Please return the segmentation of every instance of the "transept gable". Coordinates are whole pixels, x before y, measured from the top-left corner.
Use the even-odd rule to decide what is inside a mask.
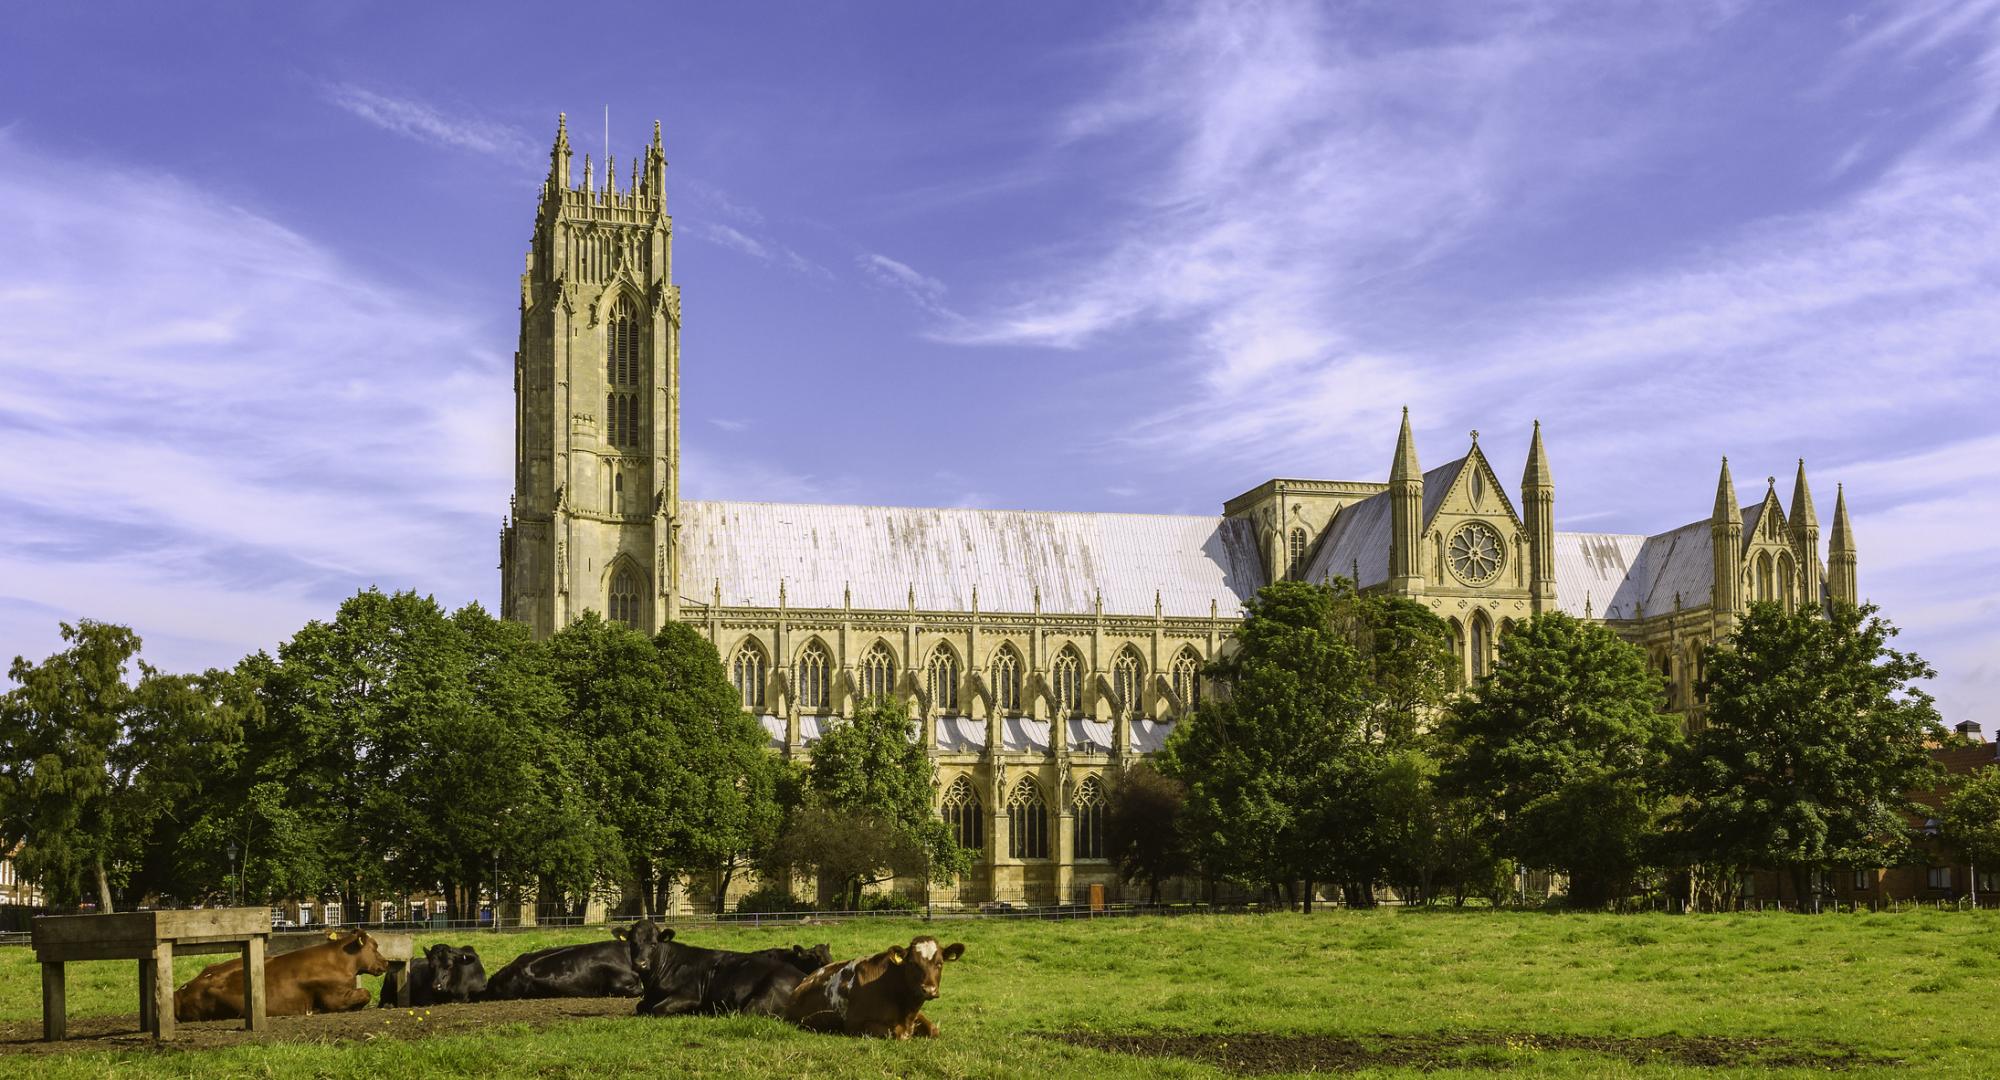
[[[1503,486],[1476,441],[1466,455],[1424,474],[1425,501],[1423,527],[1427,530],[1432,528],[1441,514],[1503,518],[1513,529],[1520,529],[1522,522]]]
[[[1744,510],[1741,548],[1738,559],[1746,564],[1758,548],[1789,547],[1790,542],[1785,511],[1776,493],[1774,483],[1758,503]]]

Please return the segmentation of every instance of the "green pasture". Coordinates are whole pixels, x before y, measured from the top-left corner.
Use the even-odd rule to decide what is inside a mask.
[[[769,1021],[614,1017],[535,1029],[516,1024],[474,1036],[241,1046],[211,1051],[81,1050],[59,1055],[0,1055],[0,1075],[26,1077],[254,1075],[280,1077],[701,1075],[1018,1077],[1218,1076],[1209,1064],[1087,1050],[1037,1036],[1059,1031],[1324,1034],[1361,1039],[1474,1031],[1494,1036],[1453,1051],[1434,1075],[1713,1077],[1769,1074],[1754,1058],[1731,1065],[1698,1065],[1536,1045],[1551,1036],[1726,1036],[1784,1040],[1791,1053],[1825,1054],[1852,1075],[1988,1077],[2000,1074],[2000,914],[1948,912],[1840,915],[1632,916],[1392,910],[1096,921],[862,921],[791,929],[683,927],[686,942],[732,948],[829,941],[839,958],[869,952],[927,930],[969,946],[964,960],[946,969],[942,998],[926,1011],[943,1027],[942,1040],[893,1044],[808,1035]],[[131,963],[71,965],[71,1015],[131,1014],[135,989]],[[38,973],[28,948],[0,949],[0,1022],[39,1017]],[[601,936],[597,930],[496,935],[471,930],[438,938],[477,945],[490,970],[525,949]],[[1356,1075],[1421,1075],[1415,1068],[1368,1068]],[[182,980],[201,967],[201,957],[181,960]],[[1825,1071],[1798,1063],[1777,1075]]]

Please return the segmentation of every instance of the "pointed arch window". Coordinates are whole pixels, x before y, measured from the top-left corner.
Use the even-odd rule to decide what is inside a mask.
[[[1199,706],[1201,691],[1200,683],[1201,659],[1191,648],[1184,650],[1174,662],[1172,673],[1173,688],[1185,711],[1190,715]]]
[[[861,696],[865,699],[870,699],[889,696],[893,692],[895,669],[895,663],[886,645],[878,642],[863,659],[859,671]]]
[[[638,574],[628,565],[621,565],[615,572],[612,579],[609,598],[609,616],[611,620],[635,629],[643,629],[640,610],[640,601],[642,589]]]
[[[994,707],[1001,712],[1016,712],[1020,710],[1020,662],[1012,648],[1003,646],[996,654],[992,664]]]
[[[959,669],[956,657],[947,647],[939,646],[932,654],[926,668],[926,692],[932,707],[937,713],[954,714],[958,712]]]
[[[961,775],[948,787],[941,804],[941,815],[958,847],[973,851],[984,851],[984,828],[983,807],[974,787],[967,777]]]
[[[616,471],[613,477],[612,502],[612,512],[614,516],[624,516],[625,510],[623,475],[621,471]]]
[[[1773,565],[1768,553],[1760,553],[1756,566],[1756,586],[1755,599],[1759,601],[1769,601],[1774,599]]]
[[[606,327],[606,377],[607,395],[604,425],[607,440],[612,446],[629,449],[639,447],[639,394],[645,375],[640,343],[641,331],[637,310],[629,297],[621,297]]]
[[[1490,673],[1492,636],[1491,623],[1483,611],[1475,611],[1470,621],[1469,655],[1471,677],[1475,679],[1482,678]]]
[[[1302,527],[1296,527],[1291,530],[1289,542],[1290,575],[1295,578],[1304,571],[1308,540],[1307,531]]]
[[[1057,657],[1051,669],[1051,694],[1054,706],[1060,717],[1069,717],[1081,712],[1081,661],[1073,649],[1066,647]]]
[[[1128,718],[1137,716],[1139,712],[1141,682],[1139,657],[1128,648],[1120,653],[1113,666],[1113,683],[1120,714]]]
[[[817,642],[812,642],[800,653],[796,666],[799,705],[802,709],[815,711],[827,709],[830,699],[830,661],[826,650]]]
[[[1463,626],[1457,618],[1450,618],[1448,622],[1451,640],[1451,650],[1458,663],[1462,679],[1466,670],[1467,653],[1465,631]]]
[[[1049,857],[1048,829],[1048,809],[1040,790],[1032,778],[1024,777],[1015,787],[1009,799],[1007,809],[1009,821],[1009,856],[1015,859],[1045,859]]]
[[[762,710],[766,703],[766,665],[763,651],[753,644],[745,643],[736,653],[731,666],[732,683],[736,687],[743,709]]]
[[[1784,609],[1789,614],[1795,610],[1798,590],[1792,559],[1787,555],[1781,554],[1777,562],[1777,594]]]
[[[1073,804],[1074,820],[1073,843],[1073,859],[1101,859],[1106,857],[1104,826],[1107,801],[1102,784],[1097,776],[1093,775],[1086,778],[1078,788]]]

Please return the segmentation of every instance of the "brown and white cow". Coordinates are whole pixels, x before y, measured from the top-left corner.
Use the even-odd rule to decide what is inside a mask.
[[[937,1036],[938,1028],[920,1012],[924,1004],[938,997],[943,963],[961,958],[964,944],[941,946],[936,939],[927,935],[915,937],[908,946],[895,946],[873,956],[821,967],[797,986],[786,1012],[786,1019],[808,1030],[901,1039]]]
[[[389,966],[372,937],[358,929],[347,933],[329,932],[328,941],[265,960],[266,1015],[294,1015],[351,1010],[366,1007],[371,994],[355,984],[357,974],[383,975]],[[174,993],[176,1021],[216,1020],[242,1017],[245,994],[241,957],[205,969]]]

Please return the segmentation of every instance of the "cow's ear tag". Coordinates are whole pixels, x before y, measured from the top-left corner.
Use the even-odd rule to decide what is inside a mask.
[[[904,960],[902,953],[898,950],[892,950],[889,955],[889,959],[892,964],[901,964]]]
[[[333,931],[329,930],[327,936],[328,940],[338,940],[339,935],[338,935],[337,931]]]

